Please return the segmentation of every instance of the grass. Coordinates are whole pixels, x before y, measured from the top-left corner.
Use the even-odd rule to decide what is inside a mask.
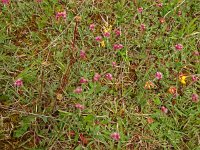
[[[171,0],[153,1],[141,0],[127,1],[101,0],[97,1],[87,0],[82,1],[52,0],[42,0],[42,2],[30,1],[17,1],[13,0],[8,4],[0,4],[1,8],[0,13],[0,112],[0,149],[30,149],[35,150],[52,149],[95,149],[99,150],[110,149],[159,149],[196,150],[200,149],[200,105],[197,97],[195,101],[191,94],[199,95],[200,87],[199,77],[200,73],[199,56],[200,42],[199,38],[200,28],[200,2],[196,0]],[[66,18],[62,17],[56,20],[56,13],[66,11]],[[98,36],[102,36],[105,47],[94,39]],[[122,44],[123,48],[119,50],[113,50],[113,44]],[[103,37],[105,28],[111,33],[109,38]],[[102,77],[97,81],[92,80],[96,72]],[[155,76],[156,72],[161,72],[163,76],[159,81]],[[120,134],[120,139],[114,139],[110,136],[114,133]],[[23,82],[23,86],[15,86],[17,78]],[[184,48],[176,51],[175,44],[181,44]],[[80,53],[81,49],[86,52],[86,57],[81,58]],[[81,77],[87,79],[88,83],[80,84]],[[108,72],[112,75],[112,81],[105,77]],[[95,27],[92,32],[89,27],[93,22]],[[115,35],[117,28],[121,33],[120,37]],[[79,94],[74,90],[78,87],[82,88]],[[143,8],[142,14],[137,11],[139,7]],[[145,24],[145,30],[141,29],[141,24]],[[116,62],[116,66],[112,66],[112,62]],[[160,2],[163,6],[159,7]],[[187,78],[184,81],[183,76]]]

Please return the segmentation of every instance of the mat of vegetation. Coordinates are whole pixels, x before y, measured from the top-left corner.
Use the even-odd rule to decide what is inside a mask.
[[[70,0],[0,0],[0,149],[15,150],[41,150],[45,149],[54,150],[77,150],[81,149],[96,150],[128,149],[133,150],[156,150],[200,150],[200,104],[199,100],[200,88],[200,0],[194,0]]]

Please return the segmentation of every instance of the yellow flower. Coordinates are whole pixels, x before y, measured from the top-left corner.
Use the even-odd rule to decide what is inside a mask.
[[[102,47],[105,47],[105,43],[106,42],[102,41],[100,43]]]
[[[58,92],[56,96],[57,100],[62,100],[63,99],[63,95],[59,93]]]
[[[150,81],[147,81],[145,84],[144,88],[147,89],[149,89],[154,88],[154,83]]]
[[[104,30],[104,34],[106,32],[111,32],[112,28],[112,25],[105,24],[104,28],[103,26]]]
[[[183,85],[186,85],[186,81],[185,81],[187,77],[188,76],[183,76],[185,75],[182,76],[181,75],[179,79],[180,81]]]

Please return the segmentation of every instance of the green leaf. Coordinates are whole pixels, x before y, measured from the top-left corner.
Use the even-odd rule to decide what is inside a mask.
[[[91,123],[92,122],[94,121],[95,117],[94,115],[90,114],[91,115],[86,115],[88,116],[84,117],[84,121],[87,122]]]
[[[27,130],[29,126],[28,124],[23,124],[25,125],[21,125],[23,126],[15,131],[14,132],[14,137],[17,137],[18,138],[22,136]]]
[[[195,18],[191,21],[190,22],[186,28],[185,29],[185,33],[187,34],[191,34],[193,30],[194,31],[196,28],[196,26],[195,21],[199,18]]]
[[[22,78],[25,82],[30,83],[32,83],[36,80],[37,76],[37,70],[33,69],[30,67],[29,67],[25,69],[18,75],[18,78]]]
[[[156,105],[160,105],[161,103],[160,99],[158,97],[153,100]]]
[[[77,150],[82,150],[81,145],[79,145],[74,149]]]
[[[159,122],[156,122],[150,125],[150,129],[153,130],[157,129],[158,125],[159,127]]]
[[[33,116],[26,116],[22,117],[22,123],[25,124],[29,124],[35,120],[35,117]]]
[[[47,123],[48,122],[48,118],[44,116],[39,117],[45,122],[43,123]]]
[[[58,110],[60,114],[71,115],[72,115],[72,113],[60,110]]]
[[[181,116],[186,116],[187,118],[187,115],[182,112],[176,107],[174,106],[175,111]]]
[[[9,100],[9,96],[8,95],[0,94],[0,102],[4,102]]]
[[[57,51],[56,54],[56,58],[60,59],[61,58],[63,57],[63,52],[59,51]]]

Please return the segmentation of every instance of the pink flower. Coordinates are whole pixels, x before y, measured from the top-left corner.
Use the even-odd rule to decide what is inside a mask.
[[[89,28],[92,32],[95,28],[95,24],[90,24]]]
[[[198,56],[200,55],[200,53],[197,51],[195,51],[194,50],[193,55]]]
[[[104,35],[104,37],[110,37],[110,33],[109,32],[105,32]]]
[[[140,27],[141,31],[145,31],[146,27],[145,24],[141,24]]]
[[[120,36],[121,35],[121,31],[118,29],[116,29],[115,32],[116,36]]]
[[[192,81],[196,82],[198,79],[195,75],[192,75]]]
[[[1,0],[2,4],[9,4],[10,0]]]
[[[142,13],[143,9],[141,6],[139,9],[138,7],[138,12],[141,13]]]
[[[175,47],[175,49],[180,51],[180,50],[184,49],[183,48],[182,44],[176,44]]]
[[[157,6],[158,7],[162,7],[164,5],[162,3],[158,3]]]
[[[23,86],[23,82],[22,79],[17,79],[14,83],[15,86],[19,87]]]
[[[120,134],[116,132],[113,133],[109,136],[114,140],[119,141],[120,139]]]
[[[197,103],[199,102],[199,96],[196,94],[192,94],[192,102]]]
[[[161,109],[162,112],[166,114],[167,112],[168,114],[168,109],[164,106],[162,106]]]
[[[105,75],[105,78],[108,80],[112,80],[113,78],[112,79],[112,74],[108,73]]]
[[[66,11],[62,11],[64,12],[57,12],[56,15],[56,19],[58,20],[60,18],[66,19]]]
[[[114,50],[117,50],[118,48],[118,44],[114,44],[113,47]]]
[[[117,63],[116,62],[112,62],[112,66],[115,67],[117,66]]]
[[[95,40],[98,42],[101,42],[102,41],[102,37],[101,36],[97,36],[96,38],[95,36]]]
[[[77,87],[74,91],[74,93],[80,94],[80,92],[81,94],[83,90],[82,87]]]
[[[155,77],[159,80],[162,79],[163,76],[161,72],[156,72],[156,73]]]
[[[84,106],[80,104],[75,104],[75,107],[78,109],[83,110],[84,108]]]
[[[179,9],[178,14],[179,17],[180,15],[181,17],[182,13]]]
[[[160,18],[159,20],[162,25],[165,21],[165,19],[164,18]]]
[[[82,76],[79,82],[82,83],[80,84],[86,83],[89,81],[83,77]]]
[[[123,45],[122,44],[118,44],[118,49],[122,49],[123,47]]]
[[[96,72],[93,78],[94,81],[98,81],[100,79],[101,75],[97,73]]]
[[[119,50],[123,48],[123,45],[121,44],[114,44],[113,49],[115,50]]]
[[[86,57],[86,52],[83,50],[81,50],[80,53],[80,57],[81,59],[85,59]]]

